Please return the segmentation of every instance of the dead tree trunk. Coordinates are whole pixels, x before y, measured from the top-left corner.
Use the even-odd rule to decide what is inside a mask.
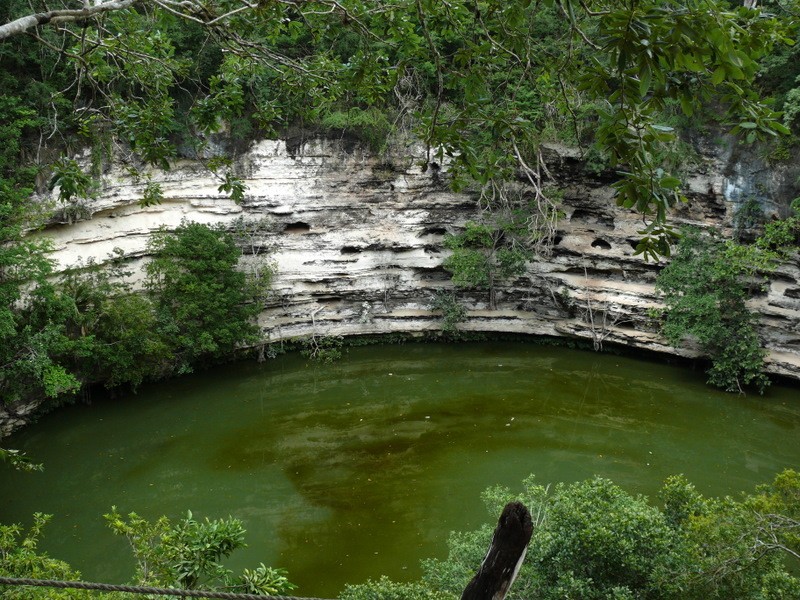
[[[503,600],[517,576],[524,559],[532,534],[533,528],[531,516],[527,508],[521,502],[511,502],[504,507],[488,551],[477,573],[464,590],[460,600]]]

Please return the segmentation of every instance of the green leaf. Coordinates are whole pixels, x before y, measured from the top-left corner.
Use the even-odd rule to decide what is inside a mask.
[[[646,66],[642,71],[640,75],[639,89],[639,93],[642,98],[646,96],[646,95],[649,90],[652,78],[652,73],[649,67]]]
[[[680,179],[673,176],[666,176],[659,181],[659,185],[663,188],[668,189],[675,189],[679,187],[681,183]]]
[[[727,54],[728,61],[734,66],[739,68],[743,67],[743,63],[741,58],[739,54],[735,50],[731,49]]]
[[[694,54],[685,54],[684,57],[684,62],[688,69],[694,72],[700,72],[704,70],[704,66],[701,59],[696,55]]]
[[[681,108],[683,112],[686,116],[692,116],[694,111],[693,109],[691,100],[685,96],[681,96],[680,99]]]
[[[781,134],[786,135],[790,135],[791,133],[790,129],[783,124],[776,121],[777,122],[771,122],[769,126],[775,131]]]

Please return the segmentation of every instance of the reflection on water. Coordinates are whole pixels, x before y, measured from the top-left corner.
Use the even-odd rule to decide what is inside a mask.
[[[188,508],[201,517],[237,516],[245,521],[249,546],[229,563],[234,569],[264,563],[287,567],[300,595],[332,596],[346,583],[386,574],[399,580],[417,576],[419,558],[442,554],[449,530],[470,528],[487,519],[478,494],[490,484],[516,486],[532,472],[540,482],[572,481],[600,474],[635,492],[654,493],[668,474],[684,473],[706,494],[732,493],[771,479],[780,469],[800,466],[800,406],[796,389],[772,387],[767,397],[736,397],[705,388],[702,375],[652,362],[520,343],[479,343],[449,346],[436,344],[357,348],[334,366],[309,366],[298,356],[285,356],[264,365],[236,364],[144,389],[127,398],[62,409],[6,443],[46,463],[45,474],[0,473],[0,519],[29,522],[34,510],[56,514],[43,546],[55,556],[71,561],[88,578],[121,583],[132,575],[132,562],[124,542],[105,530],[100,516],[112,506],[153,518],[163,513],[177,518]]]

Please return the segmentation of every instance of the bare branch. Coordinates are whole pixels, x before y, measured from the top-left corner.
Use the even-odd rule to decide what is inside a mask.
[[[69,22],[93,18],[103,13],[125,9],[133,5],[139,0],[110,0],[93,6],[85,6],[81,9],[71,9],[53,10],[22,17],[0,26],[0,41],[22,33],[32,28],[52,23]]]
[[[426,142],[426,164],[430,164],[431,146],[431,141],[437,127],[438,117],[443,102],[444,92],[443,70],[441,57],[440,53],[431,36],[420,0],[416,0],[416,6],[423,33],[434,59],[437,78],[437,90],[436,101]]]

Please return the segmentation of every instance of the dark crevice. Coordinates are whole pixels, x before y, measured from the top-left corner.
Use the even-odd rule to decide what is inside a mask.
[[[597,238],[591,243],[591,247],[595,248],[599,248],[605,250],[610,250],[612,247],[610,243],[600,238]]]
[[[308,223],[300,222],[288,223],[284,228],[284,233],[296,234],[309,232],[311,228]]]
[[[430,235],[445,235],[447,232],[446,228],[442,227],[438,227],[432,226],[434,227],[427,227],[420,233],[419,237]]]
[[[576,209],[569,218],[570,222],[574,224],[599,225],[610,228],[613,228],[614,224],[614,218],[613,216],[581,209]]]

